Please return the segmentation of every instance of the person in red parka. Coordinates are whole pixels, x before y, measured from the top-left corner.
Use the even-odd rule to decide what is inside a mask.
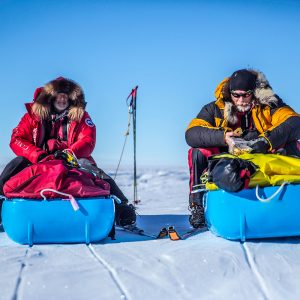
[[[68,149],[78,158],[80,163],[86,168],[92,169],[100,178],[108,182],[111,188],[111,194],[115,195],[121,200],[121,204],[116,204],[116,223],[123,226],[135,223],[136,219],[136,215],[133,206],[128,204],[128,200],[116,184],[113,179],[102,170],[98,168],[91,155],[94,149],[96,142],[96,127],[88,113],[85,111],[86,103],[83,91],[79,85],[71,80],[60,77],[49,82],[43,87],[37,88],[34,94],[33,102],[25,104],[27,111],[16,128],[13,129],[10,143],[10,147],[17,156],[4,169],[0,177],[0,194],[3,194],[3,186],[8,179],[19,172],[27,166],[38,162],[47,156],[63,150]]]

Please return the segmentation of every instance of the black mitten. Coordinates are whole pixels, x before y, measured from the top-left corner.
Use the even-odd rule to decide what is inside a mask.
[[[262,137],[255,140],[249,141],[249,145],[252,149],[251,153],[261,153],[265,154],[269,152],[268,151],[270,147],[268,141],[264,138]]]
[[[257,130],[253,129],[248,129],[250,130],[245,130],[243,133],[242,138],[247,141],[253,140],[258,138],[259,136],[259,134]]]

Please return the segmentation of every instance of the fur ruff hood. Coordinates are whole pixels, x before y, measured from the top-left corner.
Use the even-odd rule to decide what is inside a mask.
[[[68,116],[71,121],[80,121],[85,111],[86,103],[83,91],[79,85],[72,80],[61,77],[51,81],[41,88],[36,89],[33,102],[31,109],[32,111],[39,119],[44,120],[50,116],[51,112],[51,107],[56,97],[59,93],[64,93],[68,95],[70,103],[68,110]]]
[[[256,86],[254,90],[254,105],[271,106],[277,105],[278,101],[278,97],[273,91],[268,81],[263,73],[259,71],[249,69],[247,70],[256,75]],[[215,92],[215,95],[217,99],[216,104],[222,109],[224,109],[224,119],[228,121],[231,124],[236,124],[238,120],[237,114],[238,112],[231,100],[230,90],[229,86],[230,82],[230,77],[223,80],[218,86]]]

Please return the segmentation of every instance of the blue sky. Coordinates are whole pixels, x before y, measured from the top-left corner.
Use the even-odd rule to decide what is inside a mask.
[[[139,164],[186,164],[187,148],[183,134],[189,122],[199,111],[202,106],[214,99],[214,90],[218,83],[237,69],[251,67],[265,72],[275,92],[300,113],[300,97],[298,92],[300,63],[300,4],[296,1],[155,1],[15,1],[2,0],[0,4],[0,51],[1,113],[1,147],[0,162],[4,163],[15,156],[8,146],[12,130],[25,112],[24,102],[31,102],[34,89],[59,76],[70,78],[79,83],[85,91],[88,111],[97,127],[97,144],[94,155],[99,165],[117,164],[121,150],[127,125],[126,97],[135,85],[139,85],[137,120],[137,159]],[[124,156],[124,163],[132,163],[132,135],[130,135]]]

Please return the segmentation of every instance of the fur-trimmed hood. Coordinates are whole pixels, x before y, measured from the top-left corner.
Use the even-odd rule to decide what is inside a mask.
[[[276,106],[278,102],[278,97],[273,91],[268,81],[263,73],[259,71],[249,69],[247,70],[256,76],[256,85],[254,91],[254,105]],[[221,109],[224,109],[224,118],[231,124],[236,124],[238,120],[237,111],[234,105],[231,100],[230,90],[229,85],[230,87],[230,81],[231,77],[227,77],[218,85],[215,91],[215,95],[217,100],[216,103]]]
[[[75,82],[69,79],[61,77],[53,80],[48,83],[43,87],[36,89],[34,96],[33,103],[31,107],[31,111],[41,120],[47,119],[51,113],[51,107],[56,96],[60,93],[64,93],[68,95],[70,103],[68,115],[69,119],[73,121],[80,121],[85,111],[86,103],[83,91],[79,85]]]

